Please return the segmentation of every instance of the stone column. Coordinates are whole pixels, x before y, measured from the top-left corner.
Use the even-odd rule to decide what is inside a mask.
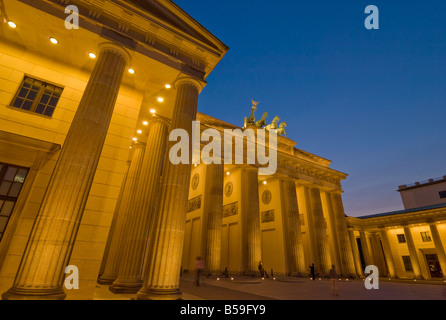
[[[383,226],[380,230],[381,237],[384,251],[384,256],[386,263],[387,267],[388,275],[391,278],[396,278],[396,271],[395,264],[393,258],[387,231]]]
[[[446,256],[445,252],[437,226],[435,222],[430,222],[429,225],[432,236],[439,261],[440,265],[443,275],[443,279],[446,279]]]
[[[309,205],[309,211],[307,209],[309,226],[312,230],[311,234],[313,235],[311,240],[314,245],[314,256],[316,271],[321,276],[328,275],[331,268],[331,263],[328,244],[327,224],[323,215],[322,203],[321,202],[320,190],[316,187],[308,187],[310,188],[305,188],[308,193]]]
[[[4,299],[64,299],[66,295],[63,290],[64,272],[65,268],[68,264],[82,216],[108,129],[126,65],[131,61],[128,53],[122,48],[111,43],[107,43],[100,46],[97,60],[67,135],[54,170],[23,256],[12,288],[2,295]]]
[[[243,239],[242,242],[243,247],[242,252],[244,260],[244,271],[248,274],[258,274],[258,265],[261,260],[261,244],[260,221],[259,193],[258,182],[258,169],[254,167],[248,167],[248,166],[242,169],[242,177],[241,181],[242,187],[242,204],[241,208],[243,233],[242,234]]]
[[[164,164],[158,208],[155,213],[153,229],[149,242],[147,262],[143,286],[137,295],[137,299],[172,300],[181,298],[181,292],[179,288],[180,273],[185,229],[185,224],[191,168],[191,156],[188,163],[173,164],[167,157]],[[170,131],[176,129],[183,129],[191,138],[192,128],[192,122],[196,117],[198,97],[201,86],[199,82],[191,78],[182,77],[173,85],[177,91]],[[178,142],[172,140],[168,145],[168,151]]]
[[[332,194],[328,192],[324,192],[325,196],[329,227],[331,235],[331,241],[333,246],[334,256],[334,260],[333,262],[336,266],[337,271],[341,276],[346,275],[344,264],[344,261],[342,261],[340,256],[339,237],[337,227],[336,211],[335,204],[332,198]]]
[[[223,210],[223,198],[224,164],[206,164],[206,192],[204,201],[203,216],[203,224],[204,228],[203,232],[204,256],[205,267],[208,273],[215,275],[221,271],[221,246]]]
[[[124,237],[126,230],[124,226],[134,197],[137,183],[140,173],[142,161],[144,154],[145,144],[139,143],[135,143],[132,148],[132,157],[127,178],[123,187],[122,197],[116,211],[116,223],[112,237],[105,267],[104,272],[101,276],[98,281],[101,284],[112,284],[118,275],[119,265],[121,258],[122,249],[124,241]]]
[[[141,288],[143,279],[143,265],[145,250],[150,230],[150,226],[153,217],[159,190],[160,177],[164,159],[168,125],[166,121],[156,117],[149,122],[147,141],[135,192],[127,213],[127,217],[125,221],[125,235],[121,241],[123,242],[123,247],[118,270],[118,276],[109,289],[115,293],[136,293]]]
[[[348,228],[348,232],[351,245],[352,249],[353,257],[355,265],[356,270],[356,274],[361,277],[363,276],[363,270],[359,253],[356,237],[354,234],[354,230],[350,228]]]
[[[374,263],[370,253],[369,243],[365,231],[361,230],[360,233],[360,239],[361,247],[365,265],[367,266],[369,265],[373,265]]]
[[[307,269],[304,258],[304,249],[302,239],[300,218],[296,190],[296,186],[294,180],[282,180],[281,183],[283,226],[287,259],[288,263],[287,271],[290,273],[307,274]]]
[[[406,240],[406,241],[409,251],[411,261],[415,279],[422,279],[421,267],[420,266],[417,253],[413,239],[410,228],[408,225],[404,226],[404,232]]]
[[[349,276],[354,276],[356,275],[351,242],[349,240],[348,230],[347,225],[346,218],[342,201],[341,193],[331,193],[330,197],[333,204],[336,229],[338,244],[339,255],[344,275]]]
[[[375,232],[371,234],[372,250],[375,263],[375,264],[378,268],[380,274],[388,273],[387,272],[386,265],[384,259],[383,252],[379,237],[378,237],[376,233]]]

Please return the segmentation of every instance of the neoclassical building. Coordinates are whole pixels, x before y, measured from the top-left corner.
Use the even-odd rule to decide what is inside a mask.
[[[281,133],[275,134],[272,118],[255,119],[254,112],[237,126],[197,112],[198,99],[208,76],[228,51],[228,47],[170,0],[35,0],[3,0],[0,34],[0,288],[3,299],[93,299],[97,284],[107,285],[112,292],[134,292],[139,299],[177,299],[181,297],[180,280],[181,273],[193,271],[196,257],[202,256],[207,274],[216,275],[227,269],[230,274],[257,275],[260,260],[268,272],[284,276],[308,276],[310,264],[314,263],[319,276],[324,277],[334,263],[342,276],[355,278],[363,274],[364,246],[358,249],[357,234],[375,236],[382,226],[389,227],[386,221],[346,218],[343,207],[341,182],[347,175],[332,168],[329,160],[296,148],[296,142]],[[257,149],[263,148],[275,163],[273,173],[261,174],[266,164],[259,159],[248,161],[251,140]],[[174,130],[201,137],[195,147],[193,139],[178,153],[179,136],[172,138]],[[230,137],[219,146],[209,150],[210,140],[203,139],[205,132]],[[195,150],[210,153],[216,162],[193,161]],[[443,224],[434,227],[440,235],[432,233],[436,245],[444,241]],[[236,138],[252,129],[259,130],[250,141],[247,137],[237,146]],[[78,277],[78,287],[67,286],[67,277]],[[171,160],[180,154],[190,161],[176,162]],[[234,152],[234,158],[225,158],[228,145]],[[259,132],[268,132],[262,141]]]
[[[445,273],[446,267],[446,256],[444,247],[446,243],[446,205],[443,200],[446,189],[446,176],[439,178],[407,185],[402,185],[398,187],[405,209],[397,211],[358,217],[346,217],[354,255],[358,270],[364,270],[366,265],[377,265],[381,276],[394,279],[446,279]]]

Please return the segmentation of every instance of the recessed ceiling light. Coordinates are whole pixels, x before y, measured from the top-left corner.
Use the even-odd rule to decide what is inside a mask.
[[[94,52],[89,52],[88,54],[90,58],[95,59],[96,58],[96,54],[92,53]]]
[[[134,74],[135,72],[135,70],[131,68],[129,68],[128,71],[130,74]]]
[[[51,43],[56,44],[58,44],[58,40],[53,37],[51,37],[49,38]]]
[[[264,182],[263,180],[263,184],[266,185],[267,183],[266,179]]]
[[[162,102],[165,100],[161,97],[158,97],[157,100],[158,102]]]
[[[226,171],[226,175],[229,175],[230,174],[229,170],[227,173]]]
[[[170,89],[171,87],[171,85],[169,84],[165,84],[165,88]]]
[[[143,121],[143,125],[147,126],[148,125],[148,121]]]
[[[13,21],[9,21],[7,22],[9,26],[9,27],[14,28],[18,27],[17,26]]]
[[[135,137],[131,140],[136,141],[137,141],[137,138]]]
[[[137,133],[140,134],[142,133],[142,130],[137,130]]]
[[[154,109],[150,109],[150,113],[153,114],[157,113],[156,112],[156,110]]]

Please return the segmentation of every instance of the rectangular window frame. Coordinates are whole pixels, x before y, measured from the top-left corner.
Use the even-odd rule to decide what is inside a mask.
[[[406,241],[405,234],[397,234],[397,237],[398,243],[406,243]]]
[[[420,232],[421,237],[423,242],[432,242],[432,239],[430,235],[429,231],[422,231],[424,232]]]
[[[412,262],[411,261],[410,256],[404,255],[403,257],[402,255],[403,264],[406,272],[413,272]]]
[[[65,87],[25,74],[9,106],[12,109],[51,119],[62,95],[64,88]],[[31,99],[27,98],[32,91],[36,95]],[[31,102],[29,109],[24,107],[25,102]],[[19,107],[15,104],[18,99],[22,100]],[[24,89],[27,94],[24,96],[20,96],[20,95]],[[37,90],[31,87],[36,84]],[[47,110],[51,110],[50,114],[47,113]],[[25,85],[29,85],[28,89]],[[44,109],[40,111],[37,109],[43,109]]]

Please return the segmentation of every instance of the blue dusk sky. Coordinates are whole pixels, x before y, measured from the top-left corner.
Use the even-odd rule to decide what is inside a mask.
[[[297,142],[296,147],[331,160],[331,168],[344,172],[350,175],[342,183],[345,212],[350,216],[359,216],[404,209],[397,186],[446,175],[446,19],[446,1],[356,0],[331,1],[251,0],[174,0],[177,4],[231,49],[207,79],[208,84],[200,95],[198,111],[242,127],[244,117],[249,116],[252,99],[260,102],[256,114],[258,119],[266,110],[269,122],[276,115],[288,123],[287,136]],[[367,16],[364,11],[368,4],[379,8],[379,30],[367,30],[363,24]]]

